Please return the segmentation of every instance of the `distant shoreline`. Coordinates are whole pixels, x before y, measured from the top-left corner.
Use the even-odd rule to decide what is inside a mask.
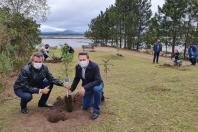
[[[86,39],[86,37],[82,34],[83,35],[76,34],[78,35],[41,35],[39,36],[43,39]]]

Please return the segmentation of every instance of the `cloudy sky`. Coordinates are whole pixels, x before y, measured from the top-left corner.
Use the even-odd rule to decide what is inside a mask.
[[[105,11],[106,8],[115,3],[115,0],[48,0],[48,4],[50,8],[50,9],[47,21],[41,23],[41,31],[56,31],[71,30],[79,32],[83,32],[87,30],[88,28],[88,24],[90,23],[91,19],[95,17],[99,14],[101,10]],[[164,2],[164,0],[151,0],[152,4],[152,11],[155,12],[157,11],[157,6],[159,5],[161,6]]]

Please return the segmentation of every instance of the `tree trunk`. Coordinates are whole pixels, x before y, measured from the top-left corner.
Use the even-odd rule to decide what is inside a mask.
[[[140,39],[141,29],[141,25],[140,23],[138,30],[137,41],[136,50],[139,51],[139,47]],[[141,21],[140,22],[141,24]]]
[[[168,47],[168,43],[167,39],[165,44],[166,48],[166,54],[168,54],[167,47]]]
[[[175,47],[176,39],[176,31],[175,31],[173,36],[172,49],[172,54],[174,54]]]
[[[119,30],[120,36],[120,46],[118,47],[122,48],[122,23],[121,25],[122,21],[120,19],[120,32]]]
[[[183,53],[184,59],[186,59],[186,55],[187,45],[189,42],[189,34],[190,30],[189,32],[190,28],[189,30],[190,26],[191,19],[189,19],[188,23],[188,27],[187,32],[185,36],[185,40],[184,49],[184,55]]]

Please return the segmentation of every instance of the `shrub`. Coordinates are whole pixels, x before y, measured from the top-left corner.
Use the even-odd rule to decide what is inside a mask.
[[[13,70],[13,61],[8,57],[3,54],[0,54],[0,73],[2,73],[7,74]]]
[[[69,66],[71,63],[73,59],[73,53],[69,53],[69,47],[66,43],[65,45],[61,47],[61,55],[64,66],[64,70],[66,78],[69,79]]]

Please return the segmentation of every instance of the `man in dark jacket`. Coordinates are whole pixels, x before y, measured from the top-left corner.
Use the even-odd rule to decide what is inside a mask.
[[[153,51],[154,52],[153,63],[156,63],[154,62],[158,63],[159,59],[160,52],[162,51],[162,46],[159,39],[158,39],[156,43],[154,44]]]
[[[196,65],[197,59],[197,54],[198,50],[195,44],[194,44],[190,45],[190,47],[188,49],[188,51],[189,59],[192,65]]]
[[[70,89],[73,92],[76,88],[81,78],[82,82],[82,86],[80,89],[80,93],[83,97],[83,110],[87,110],[88,108],[92,106],[93,108],[93,112],[91,116],[91,119],[97,119],[100,113],[100,106],[102,95],[104,84],[103,86],[103,81],[100,74],[99,66],[95,63],[90,60],[89,61],[89,57],[88,53],[84,52],[80,52],[78,56],[80,61],[75,70],[76,70],[75,77],[71,86],[70,88],[69,86],[66,88]]]
[[[183,65],[182,64],[182,62],[179,51],[176,49],[175,48],[174,54],[171,55],[171,60],[173,61],[174,65],[179,66]]]
[[[49,44],[45,44],[45,47],[44,45],[40,51],[43,55],[45,59],[46,60],[49,56]]]
[[[14,85],[14,91],[17,96],[21,98],[20,107],[21,105],[21,112],[24,113],[28,113],[27,104],[28,102],[32,100],[32,94],[38,93],[36,94],[42,93],[42,95],[39,101],[38,106],[41,107],[49,107],[53,105],[51,105],[46,104],[46,103],[49,97],[51,91],[53,87],[53,84],[60,86],[63,86],[63,83],[59,80],[54,78],[50,72],[49,71],[47,66],[43,64],[44,58],[42,53],[38,52],[37,52],[33,54],[31,58],[31,62],[26,65],[25,66],[21,71]]]

